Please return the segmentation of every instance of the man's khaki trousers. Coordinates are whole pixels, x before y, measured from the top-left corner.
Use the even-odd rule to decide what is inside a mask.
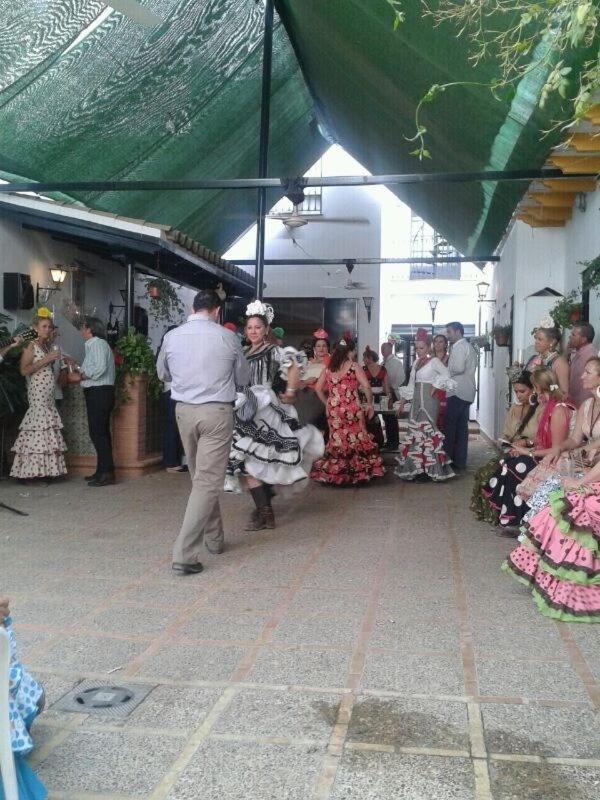
[[[176,417],[189,468],[192,486],[182,526],[173,548],[173,563],[184,564],[194,564],[200,561],[200,552],[203,539],[210,550],[217,550],[222,547],[224,536],[219,500],[223,486],[233,433],[233,406],[226,403],[189,404],[177,402]]]

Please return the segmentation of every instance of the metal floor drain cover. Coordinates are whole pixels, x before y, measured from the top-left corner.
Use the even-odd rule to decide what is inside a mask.
[[[148,695],[156,687],[149,685],[139,685],[103,683],[88,681],[84,681],[79,684],[53,706],[57,710],[90,714],[97,713],[118,717],[124,717],[129,715]]]

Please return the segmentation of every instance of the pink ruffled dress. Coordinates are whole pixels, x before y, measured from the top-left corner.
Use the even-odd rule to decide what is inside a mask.
[[[549,495],[549,505],[532,518],[521,536],[521,544],[511,552],[502,568],[531,587],[534,600],[542,614],[566,622],[600,622],[600,483],[594,483],[590,494],[574,491],[556,490]]]

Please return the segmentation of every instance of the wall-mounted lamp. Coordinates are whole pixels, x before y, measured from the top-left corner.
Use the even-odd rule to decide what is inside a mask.
[[[45,296],[41,302],[46,302],[52,292],[59,291],[66,278],[67,271],[61,264],[57,264],[49,269],[51,279],[54,285],[51,287],[42,287],[38,282],[36,285],[36,304],[39,304],[40,300],[40,293],[45,291]]]
[[[362,297],[363,301],[367,314],[367,318],[369,324],[371,320],[372,307],[374,299],[373,297]]]
[[[495,299],[491,300],[487,300],[486,297],[490,284],[484,281],[482,281],[476,284],[478,299],[479,304],[484,302],[493,304],[497,303]]]

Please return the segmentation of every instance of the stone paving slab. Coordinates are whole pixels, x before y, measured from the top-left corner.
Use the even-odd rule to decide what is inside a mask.
[[[242,529],[251,507],[246,496],[224,496],[223,507],[228,549],[221,557],[206,556],[204,573],[183,578],[170,570],[170,550],[189,491],[189,476],[158,473],[94,493],[78,479],[48,487],[2,484],[4,501],[31,512],[28,518],[0,515],[0,593],[11,594],[16,633],[26,663],[46,686],[48,710],[34,725],[37,748],[31,760],[50,790],[50,800],[206,799],[401,800],[586,800],[599,797],[600,627],[559,624],[540,616],[526,590],[499,570],[513,544],[474,519],[468,510],[471,476],[440,485],[403,485],[391,475],[371,486],[341,491],[316,485],[289,502],[276,497],[277,530],[246,534]],[[155,688],[129,717],[65,713],[52,705],[83,679],[150,684]],[[473,467],[489,457],[484,441],[471,442]]]

